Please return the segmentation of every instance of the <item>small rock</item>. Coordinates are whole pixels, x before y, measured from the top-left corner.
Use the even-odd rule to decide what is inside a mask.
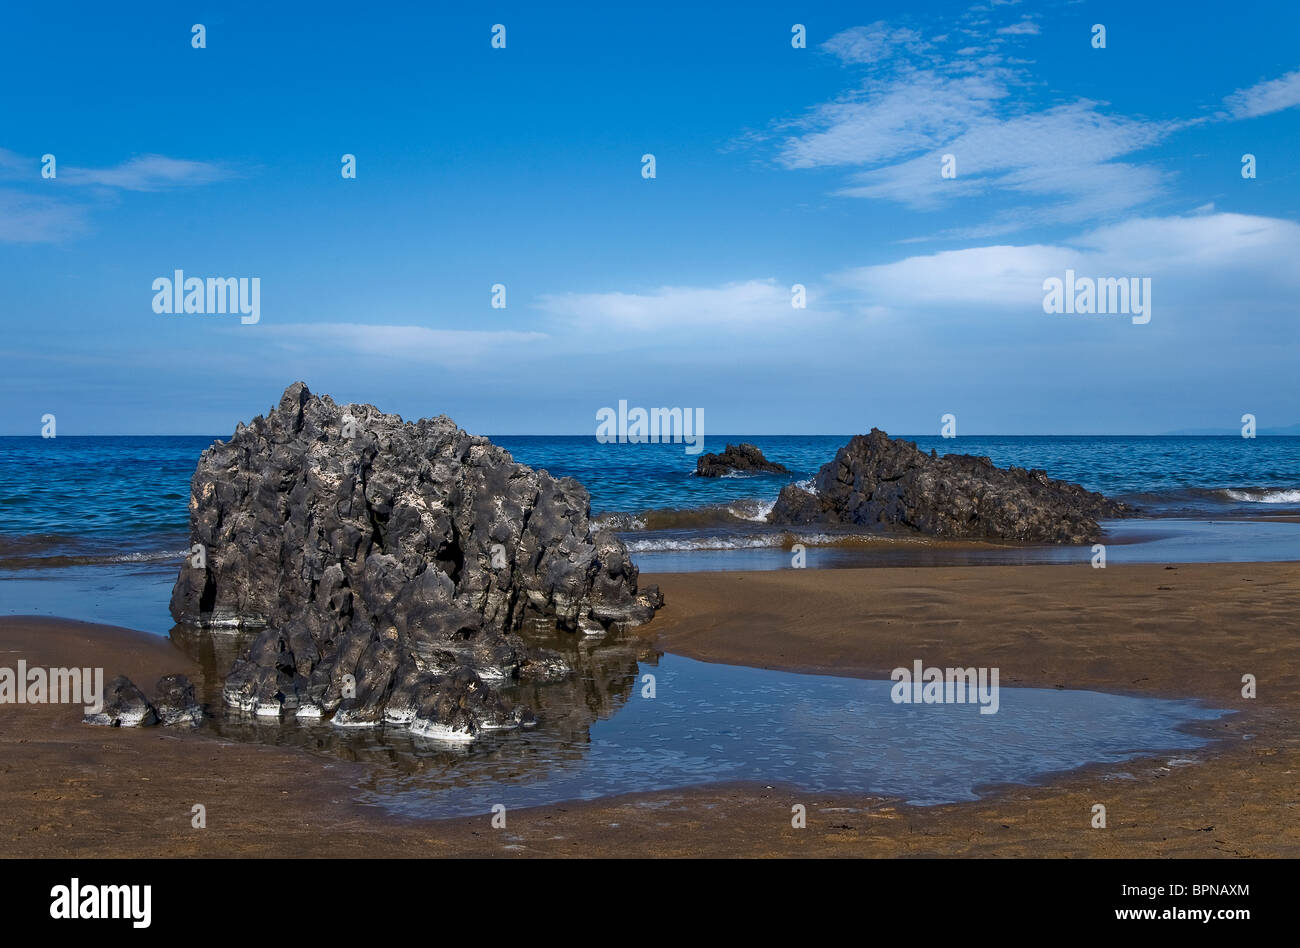
[[[768,461],[757,446],[750,443],[742,443],[738,445],[728,445],[723,452],[703,454],[697,461],[696,476],[703,477],[720,477],[733,472],[750,473],[769,473],[786,474],[790,473],[786,467],[778,463]]]
[[[197,700],[192,682],[184,674],[170,674],[159,679],[156,689],[155,711],[161,723],[166,726],[197,726],[203,721],[203,708]]]
[[[122,727],[152,726],[158,723],[158,717],[154,708],[139,689],[126,676],[117,676],[107,686],[102,710],[98,713],[85,715],[84,723],[101,726]]]

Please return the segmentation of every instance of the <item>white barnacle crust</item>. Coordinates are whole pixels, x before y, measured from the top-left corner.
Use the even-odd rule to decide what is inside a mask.
[[[473,741],[478,737],[477,733],[468,728],[453,728],[443,724],[426,719],[418,718],[410,726],[411,732],[420,736],[436,740],[458,743],[468,743]]]

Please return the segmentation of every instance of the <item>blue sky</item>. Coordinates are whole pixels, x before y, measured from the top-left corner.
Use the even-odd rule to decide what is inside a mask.
[[[411,417],[444,413],[479,433],[594,433],[597,409],[617,405],[703,407],[708,431],[740,433],[937,433],[941,414],[956,413],[959,433],[1145,433],[1235,425],[1250,411],[1264,428],[1300,422],[1296,377],[1300,280],[1300,8],[1290,3],[1107,3],[912,2],[904,4],[502,5],[461,13],[441,5],[253,4],[11,5],[0,33],[0,67],[10,91],[0,108],[0,295],[6,371],[0,383],[0,434],[38,434],[42,414],[56,413],[59,434],[221,433],[273,404],[290,381]],[[1152,319],[1044,314],[1042,282],[1070,268],[1082,275],[1152,279]],[[151,283],[179,268],[189,276],[260,278],[261,319],[153,312]],[[356,180],[340,177],[342,154],[357,156]],[[492,284],[506,285],[507,309],[490,307]],[[807,286],[807,309],[790,307],[794,283]],[[191,48],[192,24],[206,25],[207,48]],[[807,49],[791,48],[794,23],[807,26]],[[506,49],[491,48],[493,24],[506,25]],[[42,155],[55,155],[57,178],[41,178]],[[1244,153],[1256,155],[1257,178],[1241,177]],[[642,154],[656,155],[656,178],[642,178]],[[1106,49],[1092,48],[1094,23],[1106,26]],[[942,155],[955,156],[956,178],[940,176]]]

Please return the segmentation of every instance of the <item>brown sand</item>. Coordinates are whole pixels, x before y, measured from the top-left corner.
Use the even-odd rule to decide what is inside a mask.
[[[289,749],[244,744],[165,729],[97,729],[80,724],[80,708],[0,705],[0,849],[7,856],[221,856],[659,855],[1300,856],[1300,646],[1300,563],[1183,565],[908,568],[646,576],[662,585],[669,605],[645,632],[667,650],[704,660],[872,677],[912,662],[998,666],[1002,685],[1053,686],[1197,698],[1244,712],[1212,726],[1222,741],[1171,766],[1169,756],[1075,771],[1040,787],[1001,787],[979,802],[917,808],[891,801],[741,785],[626,796],[600,802],[511,811],[506,829],[492,830],[489,816],[441,821],[398,821],[352,802],[365,767]],[[125,672],[147,690],[162,672],[201,673],[168,641],[137,633],[62,620],[0,618],[0,663],[11,667],[22,657],[32,666],[103,665],[108,677]],[[1258,676],[1260,697],[1250,702],[1239,694],[1244,672]],[[1108,829],[1089,826],[1094,803],[1108,807]],[[794,803],[808,807],[807,829],[790,827]],[[191,806],[206,806],[207,828],[191,827]]]

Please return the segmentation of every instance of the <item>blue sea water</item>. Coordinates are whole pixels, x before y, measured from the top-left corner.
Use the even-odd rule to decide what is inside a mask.
[[[1050,477],[1079,483],[1090,489],[1147,506],[1164,515],[1176,512],[1217,514],[1300,507],[1300,437],[1214,437],[998,436],[946,439],[936,436],[909,437],[921,450],[987,456],[997,465],[1045,469]],[[782,483],[812,477],[849,439],[848,435],[794,436],[728,436],[706,437],[704,451],[721,451],[728,444],[747,441],[758,445],[768,459],[784,464],[793,472],[789,479],[770,476],[700,479],[692,477],[696,456],[688,455],[680,444],[598,444],[593,437],[493,437],[520,462],[577,478],[589,488],[596,512],[690,508],[754,498],[773,499]]]
[[[41,613],[113,621],[166,631],[165,593],[187,542],[189,482],[199,455],[216,438],[203,436],[83,437],[0,437],[0,613]],[[1088,561],[1090,548],[1001,546],[982,550],[956,549],[903,540],[876,541],[772,529],[763,521],[782,485],[811,478],[849,436],[730,436],[708,436],[703,450],[720,451],[729,443],[751,441],[792,474],[694,478],[695,458],[682,444],[601,444],[592,436],[494,436],[519,462],[581,481],[590,492],[593,512],[621,534],[640,566],[648,570],[788,568],[792,543],[806,543],[808,567],[971,563]],[[1300,559],[1300,524],[1261,519],[1300,512],[1300,437],[963,437],[915,437],[921,449],[989,456],[995,464],[1043,468],[1053,477],[1072,481],[1141,506],[1144,519],[1106,523],[1110,562]]]
[[[1218,516],[1300,510],[1300,437],[971,437],[950,440],[926,436],[914,438],[921,450],[989,456],[995,464],[1045,469],[1049,475],[1145,506],[1157,515],[1196,514]],[[217,438],[202,436],[63,437],[0,437],[0,532],[8,536],[91,536],[115,540],[131,549],[148,546],[149,538],[186,529],[190,478],[200,453]],[[591,494],[593,511],[629,513],[695,509],[747,501],[770,502],[785,483],[810,478],[848,439],[847,435],[799,436],[730,436],[706,437],[704,451],[721,451],[727,444],[750,441],[793,472],[790,477],[767,475],[710,479],[692,477],[696,459],[679,444],[600,444],[591,436],[493,436],[518,462],[582,481]]]

